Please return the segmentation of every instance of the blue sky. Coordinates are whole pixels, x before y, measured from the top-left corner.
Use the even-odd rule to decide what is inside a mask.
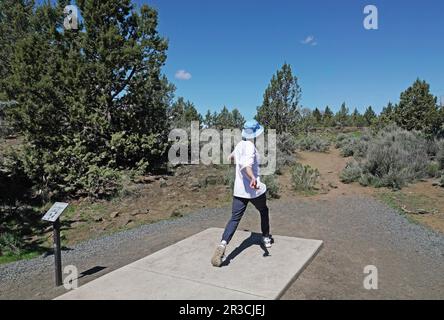
[[[163,71],[177,87],[176,95],[191,100],[202,114],[208,109],[219,110],[224,104],[230,109],[237,107],[248,118],[254,116],[257,106],[261,104],[263,93],[272,76],[284,62],[290,63],[302,89],[302,105],[310,108],[330,106],[336,111],[344,100],[350,109],[357,107],[360,111],[371,104],[377,112],[389,101],[397,102],[401,91],[405,89],[418,77],[429,82],[433,93],[438,96],[444,95],[444,0],[413,1],[409,0],[343,0],[339,1],[301,0],[296,1],[232,0],[217,1],[197,0],[153,0],[136,2],[147,3],[159,11],[159,32],[169,39],[168,59]],[[363,10],[367,4],[377,5],[379,15],[379,30],[366,30],[363,26],[364,15]],[[175,79],[175,73],[183,69],[182,78],[192,77],[187,80]],[[311,35],[315,39],[307,44],[300,43]]]

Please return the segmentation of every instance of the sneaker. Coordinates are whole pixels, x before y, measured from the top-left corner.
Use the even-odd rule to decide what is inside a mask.
[[[220,267],[224,260],[225,246],[223,245],[218,245],[215,251],[211,260],[212,265],[216,267]]]
[[[271,237],[267,236],[265,236],[261,239],[263,240],[263,244],[264,244],[266,248],[271,248],[272,246],[272,241]]]

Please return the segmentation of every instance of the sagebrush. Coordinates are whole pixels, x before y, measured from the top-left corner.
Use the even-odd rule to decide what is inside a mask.
[[[397,189],[415,180],[427,177],[429,173],[428,169],[430,160],[427,151],[427,142],[425,137],[420,132],[414,131],[408,131],[394,126],[390,126],[380,132],[370,140],[367,143],[366,151],[359,164],[355,163],[346,167],[341,175],[344,182],[358,181],[364,185],[372,185],[376,187],[389,187]],[[358,176],[359,169],[362,173]]]
[[[307,151],[318,152],[327,152],[329,149],[330,145],[330,141],[318,135],[314,134],[309,134],[305,136],[298,140],[297,144],[299,148],[299,149]]]
[[[299,163],[295,163],[291,169],[291,179],[293,188],[298,191],[309,191],[314,190],[317,182],[320,175],[318,169],[314,169],[308,165],[303,165]]]

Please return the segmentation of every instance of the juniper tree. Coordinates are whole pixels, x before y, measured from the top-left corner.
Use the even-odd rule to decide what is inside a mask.
[[[191,121],[198,121],[201,125],[203,120],[202,117],[196,109],[193,103],[189,101],[185,101],[183,97],[179,97],[171,106],[168,111],[170,121],[172,128],[186,128],[190,127]]]
[[[353,126],[360,127],[364,126],[364,119],[362,115],[360,113],[356,107],[350,117],[350,121]]]
[[[299,103],[301,95],[301,89],[298,83],[297,77],[293,76],[291,66],[288,64],[284,64],[280,70],[273,76],[263,96],[263,103],[257,110],[256,120],[263,125],[268,128],[276,129],[277,134],[278,133],[294,131],[297,122],[300,116],[299,111]]]
[[[167,108],[171,101],[173,88],[160,72],[166,58],[167,41],[157,33],[157,12],[145,4],[136,10],[129,0],[99,2],[91,0],[79,0],[77,3],[82,19],[78,30],[63,30],[63,9],[70,1],[59,1],[55,6],[48,2],[36,7],[31,23],[33,32],[28,33],[8,46],[15,58],[2,88],[7,98],[17,100],[17,106],[12,109],[10,114],[14,125],[22,131],[28,143],[25,149],[25,167],[36,183],[54,195],[61,193],[84,194],[86,188],[90,194],[106,193],[106,187],[113,186],[114,170],[122,168],[149,170],[163,161],[167,144],[168,123]]]
[[[324,126],[329,127],[334,125],[334,118],[333,120],[334,115],[329,106],[326,106],[326,107],[323,114],[323,122]]]
[[[349,110],[346,106],[344,101],[341,106],[339,111],[336,113],[335,118],[335,122],[341,126],[342,127],[347,126],[349,123]]]
[[[372,125],[376,119],[377,118],[376,114],[373,110],[371,106],[369,106],[365,111],[363,116],[365,125],[368,126]]]
[[[428,83],[419,79],[417,79],[411,86],[401,93],[399,103],[396,107],[394,113],[395,113],[394,117],[398,126],[408,130],[420,130],[432,135],[438,134],[442,125],[444,119],[440,115],[436,97],[430,93],[430,87]]]
[[[319,109],[318,108],[315,108],[314,112],[313,110],[313,116],[316,122],[316,125],[320,125],[322,122],[322,115]]]

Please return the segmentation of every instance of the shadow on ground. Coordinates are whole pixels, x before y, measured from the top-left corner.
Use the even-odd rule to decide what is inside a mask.
[[[222,264],[221,267],[228,266],[232,260],[234,260],[237,256],[250,247],[255,245],[260,246],[263,251],[263,257],[267,257],[271,255],[265,246],[262,241],[262,236],[261,234],[252,232],[250,236],[244,240],[241,244],[232,251],[230,253],[226,258]],[[272,240],[272,244],[274,242],[273,238]],[[249,230],[244,230],[247,231]]]

